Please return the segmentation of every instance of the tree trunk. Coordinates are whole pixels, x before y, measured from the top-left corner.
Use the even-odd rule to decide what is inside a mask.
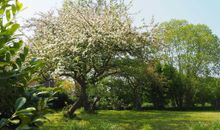
[[[134,93],[133,104],[133,109],[136,110],[141,110],[141,99],[139,94],[138,93],[137,87],[135,87],[133,93]]]
[[[135,83],[129,83],[133,85],[133,95],[134,93],[133,102],[133,109],[136,110],[141,110],[141,98],[139,93],[138,92],[138,87],[140,86],[133,84]]]
[[[80,97],[82,100],[81,99],[82,103],[82,107],[86,110],[84,111],[90,112],[91,110],[90,105],[88,100],[88,96],[86,92],[86,86],[82,86],[81,88],[81,92]]]
[[[96,98],[91,107],[91,110],[94,111],[95,111],[96,107],[96,104],[100,101],[100,97],[96,97]]]
[[[181,109],[183,108],[183,100],[182,96],[177,96],[176,99],[176,103],[178,108]]]
[[[69,117],[72,117],[77,109],[81,107],[82,106],[82,102],[80,98],[71,106],[71,107],[68,111],[68,113],[67,113]]]
[[[136,96],[138,97],[135,97],[134,101],[133,105],[134,103],[134,110],[141,110],[141,103],[140,99],[141,101],[140,97]]]
[[[90,112],[91,110],[90,105],[88,100],[88,96],[86,92],[86,84],[84,83],[79,84],[81,85],[81,89],[79,98],[71,107],[68,111],[68,115],[71,116],[75,113],[75,111],[81,107],[82,107],[86,110],[84,111]]]

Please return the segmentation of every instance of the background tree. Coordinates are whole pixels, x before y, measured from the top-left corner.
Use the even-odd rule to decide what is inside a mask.
[[[198,89],[199,77],[213,76],[218,74],[219,64],[219,58],[220,46],[218,37],[212,33],[212,31],[205,25],[200,24],[194,25],[196,24],[191,24],[184,20],[170,20],[172,21],[165,22],[160,24],[157,31],[158,37],[159,42],[164,45],[160,54],[163,58],[162,62],[166,64],[170,65],[177,69],[179,79],[173,83],[182,83],[178,85],[174,85],[175,87],[180,86],[185,86],[183,92],[185,93],[183,97],[185,101],[185,106],[192,106],[196,91]]]
[[[123,90],[128,92],[132,100],[132,103],[131,103],[134,110],[141,110],[141,107],[144,100],[143,98],[144,94],[148,89],[147,78],[146,70],[147,66],[147,63],[140,59],[123,59],[125,60],[121,60],[120,67],[120,73],[117,74],[117,78],[121,79],[128,87],[127,90]]]
[[[101,101],[97,104],[99,105],[99,109],[108,109],[119,110],[130,109],[133,101],[132,98],[132,93],[130,85],[126,82],[124,78],[121,77],[121,78],[113,76],[111,76],[102,80],[96,87],[97,88],[89,88],[95,92],[96,97],[97,95],[101,97],[100,100]]]
[[[153,103],[154,108],[159,109],[163,109],[167,103],[168,97],[168,88],[167,81],[168,83],[166,76],[164,74],[163,65],[158,62],[153,61],[148,64],[145,72],[146,74],[145,78],[147,79],[147,85],[148,87],[147,96],[149,100],[149,101]]]

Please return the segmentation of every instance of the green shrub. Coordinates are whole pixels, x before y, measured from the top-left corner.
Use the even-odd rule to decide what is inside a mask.
[[[38,127],[42,125],[45,120],[43,117],[44,116],[39,116],[39,111],[34,107],[30,107],[24,108],[24,106],[26,102],[26,98],[22,97],[16,100],[15,107],[15,112],[8,118],[4,118],[0,120],[0,129],[10,129],[23,130],[21,129],[30,130],[37,129]]]
[[[48,107],[52,109],[56,109],[55,110],[64,108],[67,105],[73,103],[73,101],[69,98],[67,94],[63,89],[59,87],[55,87],[55,88],[39,86],[40,87],[29,88],[26,90],[26,94],[29,99],[30,99],[29,101],[29,105],[35,106],[37,101],[38,103],[39,101],[42,97],[46,98],[50,98],[50,101],[48,101]],[[41,93],[41,95],[38,95],[37,97],[36,93]]]
[[[1,0],[0,5],[0,61],[0,96],[1,94],[0,103],[0,117],[6,117],[10,115],[14,111],[14,107],[13,106],[17,98],[21,97],[24,93],[24,89],[27,85],[29,80],[31,79],[31,75],[38,69],[36,68],[42,66],[38,60],[34,59],[28,63],[26,62],[26,58],[28,54],[28,49],[27,47],[23,45],[23,41],[22,40],[16,32],[19,29],[20,25],[16,22],[15,17],[18,12],[22,10],[22,3],[19,2],[19,0]]]

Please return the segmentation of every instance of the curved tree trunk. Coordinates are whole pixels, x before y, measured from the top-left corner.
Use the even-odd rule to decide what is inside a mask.
[[[71,116],[75,113],[76,110],[82,107],[86,110],[84,111],[90,112],[91,110],[90,105],[88,100],[88,96],[86,92],[86,84],[82,83],[84,84],[79,84],[81,85],[81,89],[79,98],[71,107],[68,111],[68,115]]]
[[[67,113],[69,117],[72,117],[77,109],[81,107],[82,106],[82,102],[80,98],[71,106],[71,107],[68,111]]]

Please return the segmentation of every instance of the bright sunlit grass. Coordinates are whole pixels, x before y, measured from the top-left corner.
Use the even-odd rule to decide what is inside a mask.
[[[209,128],[208,125],[220,121],[220,112],[181,112],[159,111],[148,111],[144,112],[128,111],[113,111],[107,110],[109,111],[98,111],[98,114],[92,114],[78,113],[77,118],[75,119],[70,119],[64,118],[62,113],[51,114],[47,116],[50,120],[50,122],[46,123],[42,129],[43,130],[152,130],[150,129],[157,130],[169,130],[174,129],[181,130],[190,129],[190,125],[193,126],[191,129],[195,129],[203,127]]]

